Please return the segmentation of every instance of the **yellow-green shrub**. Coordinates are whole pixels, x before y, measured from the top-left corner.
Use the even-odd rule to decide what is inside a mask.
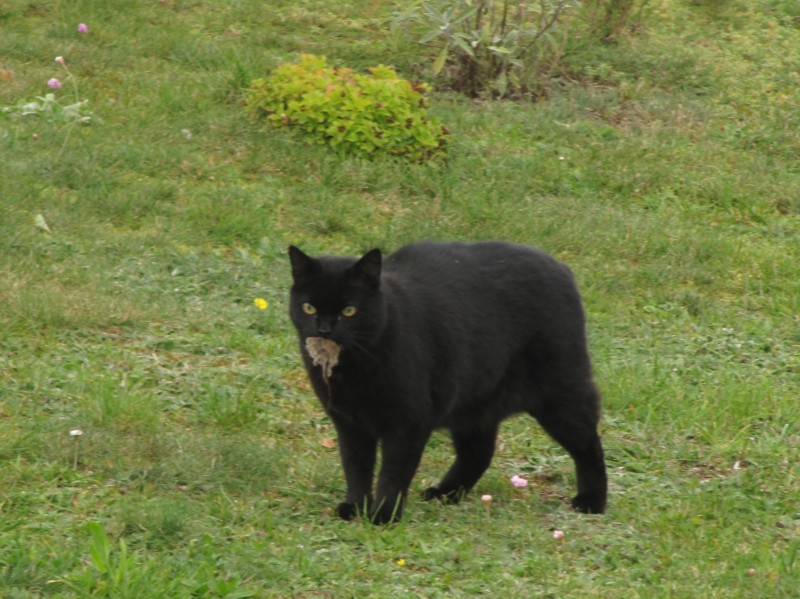
[[[328,67],[325,57],[303,54],[298,64],[286,64],[275,69],[269,78],[253,80],[246,97],[247,110],[256,117],[265,118],[270,126],[291,128],[320,143],[328,144],[336,150],[373,157],[384,154],[406,157],[415,161],[441,157],[446,154],[447,129],[428,113],[424,93],[429,90],[425,84],[400,79],[392,68],[385,66],[371,67],[368,74],[359,74],[348,68]]]

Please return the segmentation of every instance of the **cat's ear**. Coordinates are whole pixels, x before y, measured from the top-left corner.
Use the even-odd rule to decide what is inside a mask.
[[[289,246],[289,254],[291,263],[293,278],[297,280],[311,276],[320,268],[319,262],[315,259],[307,255],[294,245]]]
[[[382,255],[380,249],[373,249],[365,254],[350,270],[350,282],[355,285],[360,286],[365,286],[371,289],[378,289],[380,283],[380,279],[382,263]]]

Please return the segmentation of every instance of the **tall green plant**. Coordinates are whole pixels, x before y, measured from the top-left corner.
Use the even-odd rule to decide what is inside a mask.
[[[566,33],[566,13],[578,4],[578,0],[539,0],[535,2],[520,2],[508,0],[434,0],[430,2],[418,1],[396,13],[393,19],[393,27],[408,26],[426,30],[417,41],[437,49],[432,65],[433,74],[446,77],[450,87],[471,97],[486,95],[504,97],[527,93],[540,94],[547,89],[547,80],[558,62]]]

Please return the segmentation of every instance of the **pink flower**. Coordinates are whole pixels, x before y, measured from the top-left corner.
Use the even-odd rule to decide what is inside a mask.
[[[528,485],[528,481],[524,478],[518,475],[514,475],[510,480],[513,486],[517,488],[523,488]]]
[[[84,23],[79,23],[78,27],[77,28],[78,32],[83,33],[88,33],[89,31],[88,25]]]
[[[47,82],[48,87],[52,89],[60,89],[62,85],[59,79],[55,78],[50,78]]]
[[[483,504],[488,506],[492,503],[493,499],[492,495],[488,494],[485,494],[481,496],[481,500]]]
[[[562,531],[558,530],[554,530],[553,533],[553,538],[557,540],[561,540],[565,537],[565,533]]]
[[[55,58],[55,62],[56,62],[63,65],[64,63],[65,65],[65,60],[63,56],[58,56],[56,57]]]

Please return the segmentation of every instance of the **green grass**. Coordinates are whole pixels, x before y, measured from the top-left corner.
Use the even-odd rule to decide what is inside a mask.
[[[592,42],[575,33],[549,97],[537,104],[480,102],[434,93],[430,108],[454,134],[447,163],[422,165],[350,159],[258,127],[244,115],[240,94],[248,82],[303,51],[327,54],[332,63],[358,67],[392,63],[408,77],[428,76],[425,50],[387,32],[391,3],[379,0],[264,2],[249,0],[140,2],[47,2],[0,1],[0,107],[44,95],[50,76],[65,80],[56,97],[71,104],[75,93],[53,57],[63,55],[94,118],[90,126],[0,114],[0,597],[436,597],[490,594],[500,597],[796,597],[800,582],[800,357],[800,79],[800,14],[792,1],[653,0],[642,24],[611,45]],[[435,435],[422,462],[404,522],[388,528],[337,521],[329,512],[344,492],[333,432],[305,381],[285,306],[290,276],[284,248],[294,242],[310,252],[357,253],[378,245],[389,250],[417,239],[511,239],[542,247],[573,266],[585,295],[594,362],[605,401],[603,431],[610,471],[610,510],[602,518],[577,515],[564,502],[575,489],[572,463],[531,420],[519,418],[503,425],[495,463],[463,505],[447,507],[420,501],[417,493],[440,476],[452,458],[447,437]],[[532,481],[527,489],[513,489],[507,478],[522,472]],[[259,295],[271,303],[263,313],[251,301]],[[51,233],[34,224],[42,215]]]

